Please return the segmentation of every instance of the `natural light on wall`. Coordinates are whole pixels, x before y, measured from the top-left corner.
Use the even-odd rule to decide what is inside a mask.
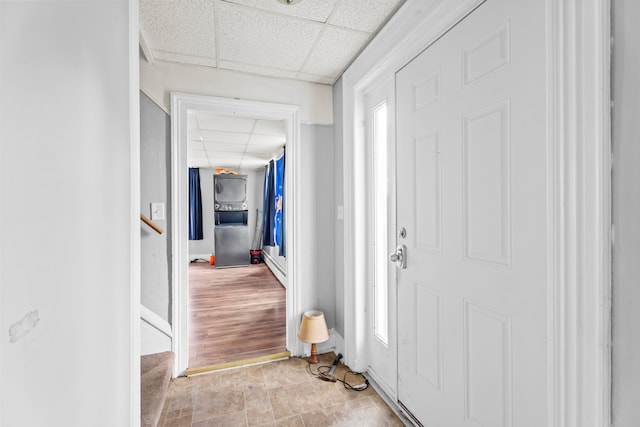
[[[374,286],[374,336],[388,347],[388,264],[387,260],[388,244],[387,236],[388,232],[388,184],[387,175],[388,171],[387,128],[387,105],[385,101],[373,109],[373,169],[374,209],[373,213],[375,230],[374,235],[374,255],[375,259]]]

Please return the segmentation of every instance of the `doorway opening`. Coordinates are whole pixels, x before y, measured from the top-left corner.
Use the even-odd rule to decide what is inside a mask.
[[[286,233],[282,232],[284,202],[283,198],[286,136],[284,120],[268,120],[251,117],[224,116],[201,111],[189,111],[187,118],[187,164],[192,178],[198,182],[190,193],[190,203],[198,201],[190,213],[188,294],[189,318],[189,354],[188,375],[224,368],[286,357],[286,243]]]
[[[190,113],[206,113],[219,116],[283,122],[287,146],[287,165],[284,178],[287,203],[285,207],[286,223],[286,235],[291,237],[287,239],[287,261],[285,269],[287,285],[285,306],[286,316],[286,349],[293,355],[297,355],[296,335],[298,327],[294,313],[299,312],[299,298],[296,263],[296,254],[297,240],[295,231],[298,217],[297,190],[296,182],[298,175],[299,130],[298,107],[294,106],[178,93],[171,93],[172,149],[171,195],[175,202],[172,206],[173,245],[172,273],[173,293],[172,291],[173,350],[176,355],[176,363],[174,369],[174,376],[183,375],[189,366],[189,264],[190,260],[188,234],[188,183],[187,162],[189,121],[188,117]]]

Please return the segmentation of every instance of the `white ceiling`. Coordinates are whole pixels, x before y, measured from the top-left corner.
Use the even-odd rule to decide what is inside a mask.
[[[286,5],[276,0],[140,0],[140,34],[142,51],[149,62],[162,61],[201,65],[262,75],[328,84],[333,84],[340,75],[388,18],[404,0],[301,0],[298,4]]]
[[[261,120],[254,119],[222,116],[190,111],[187,116],[188,128],[187,163],[189,167],[210,168],[227,168],[234,171],[261,168],[271,160],[281,154],[286,141],[285,126],[284,121]]]

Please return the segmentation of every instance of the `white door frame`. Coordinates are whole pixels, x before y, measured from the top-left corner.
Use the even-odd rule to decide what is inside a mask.
[[[548,427],[601,427],[610,425],[610,394],[611,372],[610,347],[611,222],[610,205],[611,189],[610,170],[611,162],[609,65],[610,61],[610,0],[546,0],[548,70],[547,76],[548,136],[548,236],[548,314],[547,328],[549,339],[548,364]],[[343,75],[344,239],[345,266],[344,278],[345,324],[345,362],[356,371],[366,369],[366,316],[359,308],[366,304],[365,260],[359,248],[363,247],[366,234],[363,219],[366,207],[364,197],[365,181],[364,168],[363,89],[380,76],[393,74],[485,0],[434,0],[425,5],[424,0],[408,0]]]
[[[299,167],[300,135],[299,106],[171,92],[171,163],[172,261],[172,328],[173,332],[172,349],[175,355],[174,377],[182,375],[188,367],[188,238],[188,184],[187,161],[187,111],[209,112],[221,115],[285,121],[287,148],[287,166],[285,170],[286,189],[287,267],[286,318],[286,348],[295,356],[299,355],[301,350],[296,338],[299,326],[297,313],[300,313],[301,297],[296,251],[300,247],[299,218],[299,192],[300,172]]]

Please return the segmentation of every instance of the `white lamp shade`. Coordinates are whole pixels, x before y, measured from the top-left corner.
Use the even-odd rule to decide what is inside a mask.
[[[298,337],[301,341],[311,343],[318,343],[323,342],[329,339],[329,334],[324,315],[322,311],[306,311],[303,315],[299,333],[298,332]]]

